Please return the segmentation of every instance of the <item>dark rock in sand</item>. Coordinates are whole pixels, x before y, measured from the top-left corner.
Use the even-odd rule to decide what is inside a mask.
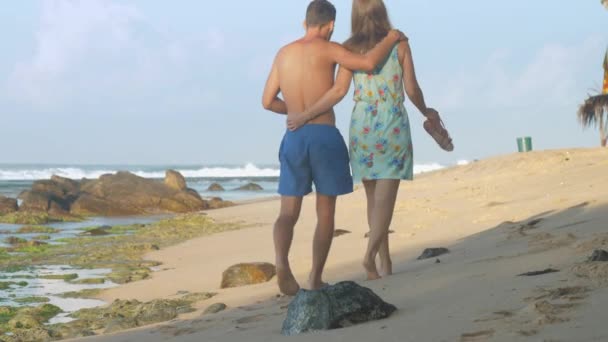
[[[167,186],[173,189],[180,191],[186,190],[187,186],[185,178],[178,172],[173,170],[167,170],[166,173],[165,177],[164,182]]]
[[[240,264],[234,265],[224,271],[222,275],[221,288],[231,288],[267,282],[275,276],[276,272],[275,266],[269,263],[242,263]]]
[[[343,235],[350,234],[351,232],[347,230],[339,229],[335,229],[334,232],[333,237],[338,237]]]
[[[417,258],[417,260],[421,260],[426,259],[438,257],[438,256],[449,253],[450,251],[446,248],[440,247],[442,248],[429,248],[425,249],[421,255]]]
[[[364,238],[369,238],[369,234],[370,234],[368,231],[366,234],[365,232]],[[389,230],[389,235],[395,233],[395,231],[391,230]]]
[[[213,183],[208,187],[207,191],[216,192],[218,192],[225,191],[225,190],[221,185],[217,183]]]
[[[336,329],[351,326],[357,324],[389,317],[393,312],[397,310],[395,306],[385,302],[371,290],[350,281],[345,281],[319,290],[311,291],[301,289],[289,305],[286,319],[283,323],[282,334],[289,336],[314,331]]]
[[[602,250],[595,250],[592,254],[588,259],[588,261],[593,262],[604,262],[608,261],[608,251]]]
[[[227,305],[223,303],[216,303],[211,305],[204,310],[203,315],[211,314],[215,314],[225,310],[227,307]]]
[[[537,271],[533,271],[520,274],[517,275],[519,276],[534,276],[543,275],[545,274],[559,272],[559,270],[548,268],[548,269]]]
[[[238,191],[263,191],[263,188],[259,185],[255,183],[250,183],[235,189]]]
[[[0,196],[0,215],[3,215],[11,213],[18,211],[18,203],[16,199],[4,197],[5,196]]]

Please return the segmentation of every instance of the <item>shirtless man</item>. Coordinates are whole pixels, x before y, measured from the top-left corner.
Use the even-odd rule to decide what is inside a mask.
[[[353,192],[353,184],[350,172],[348,151],[343,138],[335,125],[335,113],[330,109],[296,131],[286,131],[280,147],[279,156],[281,166],[279,188],[281,199],[281,210],[274,227],[274,238],[278,284],[281,292],[287,295],[294,295],[299,290],[299,286],[291,271],[288,255],[292,240],[294,227],[299,217],[303,197],[311,192],[314,181],[316,193],[317,224],[313,244],[313,264],[309,279],[309,287],[314,290],[323,287],[322,273],[331,245],[334,229],[334,216],[337,196]],[[303,112],[333,87],[336,63],[352,70],[371,71],[386,58],[394,45],[406,37],[398,31],[393,31],[377,46],[365,55],[353,54],[340,45],[329,41],[333,32],[336,13],[335,7],[328,0],[313,0],[308,7],[306,15],[306,33],[304,37],[283,47],[277,54],[263,94],[263,105],[265,109],[292,117]],[[278,97],[281,92],[284,100]]]

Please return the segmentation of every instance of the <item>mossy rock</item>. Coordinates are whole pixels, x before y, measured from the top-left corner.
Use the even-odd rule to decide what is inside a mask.
[[[24,281],[20,281],[22,282],[0,282],[0,290],[6,290],[11,289],[11,286],[14,285],[24,287],[28,285],[28,283]]]
[[[217,293],[203,292],[199,293],[192,293],[184,295],[181,299],[187,302],[194,303],[209,299],[217,295]]]
[[[83,233],[79,234],[81,235],[86,236],[103,236],[110,235],[112,227],[108,226],[103,226],[99,227],[93,228],[85,230]]]
[[[31,225],[41,225],[56,222],[78,222],[83,221],[83,218],[78,216],[70,215],[59,216],[55,215],[51,215],[45,212],[39,212],[20,211],[0,216],[0,223],[16,224]]]
[[[110,306],[90,309],[81,309],[71,315],[78,320],[65,325],[69,327],[86,327],[90,330],[102,330],[106,333],[116,332],[141,326],[163,322],[171,320],[175,318],[180,314],[186,313],[194,311],[188,302],[180,299],[172,300],[160,299],[145,303],[134,300],[115,300]]]
[[[105,279],[103,278],[88,278],[84,279],[81,279],[72,281],[69,283],[76,284],[85,284],[90,285],[99,284],[103,284],[105,283]]]
[[[71,274],[58,274],[44,275],[37,277],[41,279],[54,280],[58,280],[71,281],[78,278],[78,274],[73,273]]]
[[[23,304],[40,303],[47,303],[51,300],[50,299],[46,297],[30,296],[32,297],[28,297],[18,298],[14,300],[17,303]]]
[[[44,304],[37,307],[26,307],[18,309],[16,313],[8,322],[8,326],[14,330],[17,329],[32,329],[41,328],[43,324],[58,314],[62,312],[60,308],[51,304]]]
[[[46,240],[50,240],[53,238],[49,235],[38,235],[33,237],[34,240],[40,240],[44,241]]]
[[[11,236],[8,237],[4,239],[4,241],[6,244],[15,246],[17,245],[21,245],[27,243],[27,240],[22,238]]]
[[[79,291],[67,292],[59,295],[60,297],[65,298],[85,298],[83,299],[92,298],[96,298],[98,294],[103,290],[100,289],[86,289]]]
[[[61,231],[57,229],[52,227],[46,226],[42,226],[31,225],[27,226],[24,226],[20,228],[15,232],[18,234],[54,234],[59,232]]]

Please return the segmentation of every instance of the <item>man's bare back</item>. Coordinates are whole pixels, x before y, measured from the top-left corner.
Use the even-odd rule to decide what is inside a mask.
[[[341,45],[328,40],[327,35],[318,29],[309,29],[304,37],[283,47],[278,53],[276,57],[266,84],[263,96],[263,105],[265,109],[281,114],[297,115],[316,103],[333,85],[336,65],[340,64],[352,70],[372,71],[388,54],[392,48],[398,41],[407,38],[400,32],[395,30],[390,32],[377,46],[365,55],[356,54],[349,51]],[[332,109],[308,121],[310,123],[334,125],[336,120]],[[278,97],[279,93],[283,94],[283,99]]]
[[[329,42],[320,38],[307,39],[303,38],[286,46],[279,51],[276,61],[279,77],[280,88],[289,113],[302,113],[320,98],[333,86],[336,63],[327,53]],[[336,123],[333,108],[310,121],[309,123],[333,125]]]

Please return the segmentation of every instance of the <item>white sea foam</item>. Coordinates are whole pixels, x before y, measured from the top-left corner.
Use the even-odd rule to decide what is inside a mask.
[[[93,179],[108,173],[114,173],[120,170],[127,170],[139,176],[147,178],[163,178],[165,174],[163,167],[157,170],[150,171],[133,168],[117,168],[89,169],[77,167],[31,168],[6,168],[0,167],[0,180],[32,180],[49,179],[52,175],[56,175],[73,179],[79,179],[86,178]],[[252,164],[246,164],[245,166],[237,167],[209,167],[176,169],[187,178],[245,178],[276,177],[280,176],[278,168],[262,168]]]
[[[49,179],[52,175],[56,175],[73,179],[80,179],[84,178],[93,179],[97,178],[103,174],[114,173],[120,170],[127,170],[139,176],[147,178],[164,178],[166,169],[161,166],[153,167],[99,167],[101,168],[72,166],[66,167],[16,167],[0,166],[0,181],[29,181],[45,179]],[[242,166],[228,167],[206,167],[194,168],[178,167],[177,170],[187,178],[268,178],[279,177],[280,172],[278,167],[262,167],[250,163]],[[417,174],[442,169],[446,166],[438,163],[415,164],[413,172]],[[458,165],[464,165],[469,162],[463,160],[458,162]]]

